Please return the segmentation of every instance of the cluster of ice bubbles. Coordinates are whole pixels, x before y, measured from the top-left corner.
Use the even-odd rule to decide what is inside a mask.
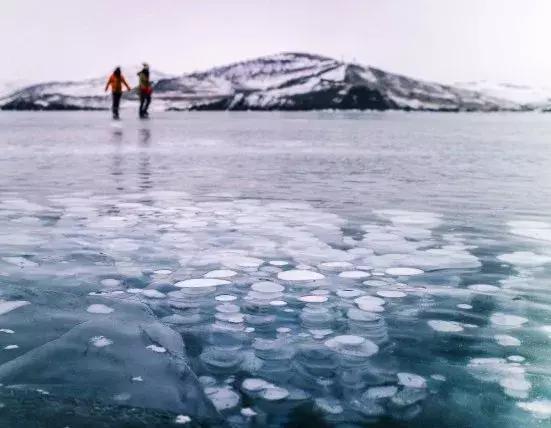
[[[455,335],[477,334],[481,326],[459,319],[433,316],[434,299],[443,295],[451,299],[458,317],[473,310],[473,298],[499,295],[507,285],[474,284],[464,287],[434,284],[430,280],[432,273],[470,271],[482,265],[460,234],[436,234],[443,221],[437,214],[394,210],[377,212],[378,221],[361,226],[361,237],[343,234],[344,219],[303,204],[249,201],[209,202],[196,203],[177,193],[157,193],[158,203],[144,203],[131,196],[115,206],[100,197],[52,197],[50,207],[10,199],[6,212],[27,212],[19,220],[25,227],[16,235],[4,232],[0,241],[19,250],[1,259],[7,275],[23,268],[27,276],[48,274],[63,277],[80,261],[62,259],[62,252],[82,247],[109,260],[93,259],[93,264],[101,274],[90,295],[99,300],[86,308],[91,315],[108,316],[115,309],[109,304],[117,299],[132,299],[146,303],[161,320],[183,336],[190,365],[215,408],[235,425],[283,426],[294,408],[308,404],[329,423],[367,423],[382,417],[410,420],[421,412],[423,402],[447,379],[441,373],[414,373],[402,369],[403,362],[396,358],[392,322],[417,322],[423,317],[423,334],[440,341]],[[525,358],[513,353],[502,358],[473,356],[465,369],[482,382],[497,382],[508,396],[521,400],[518,407],[541,414],[549,409],[543,400],[529,401],[531,385],[526,375]],[[518,349],[522,341],[508,333],[525,325],[529,320],[506,309],[489,314],[487,335],[505,349]],[[502,262],[530,268],[550,262],[549,256],[513,253],[500,256]],[[40,259],[40,252],[28,250],[46,242],[63,263],[57,263],[55,272]],[[115,345],[107,333],[89,338],[96,349]],[[24,306],[28,301],[0,301],[0,315]],[[55,224],[34,221],[40,212],[55,211],[60,215]],[[147,348],[154,353],[165,354],[166,348],[152,343]]]
[[[402,418],[413,418],[420,410],[420,402],[427,397],[427,385],[424,378],[416,374],[399,372],[391,357],[391,342],[383,314],[385,299],[370,295],[370,286],[360,281],[370,276],[370,270],[347,270],[349,263],[332,262],[319,264],[317,269],[307,266],[293,266],[291,261],[272,260],[262,264],[286,269],[268,270],[268,274],[219,270],[206,272],[202,277],[176,282],[180,290],[168,293],[168,304],[177,311],[163,320],[187,336],[201,341],[196,358],[190,358],[190,363],[217,409],[225,413],[236,424],[251,422],[259,423],[284,424],[291,409],[309,402],[329,421],[336,423],[349,421],[364,422],[386,415]],[[404,298],[408,294],[389,289],[397,284],[390,276],[378,293],[387,291],[392,299]],[[338,283],[335,278],[348,278],[357,287],[349,288],[350,282]],[[362,275],[341,275],[347,272],[362,272]],[[214,279],[217,275],[227,279]]]

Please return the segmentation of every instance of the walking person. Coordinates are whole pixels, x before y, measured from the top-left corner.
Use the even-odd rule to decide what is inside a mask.
[[[113,119],[119,120],[119,108],[123,90],[123,84],[129,92],[131,89],[121,72],[120,67],[117,67],[112,74],[109,79],[105,87],[106,92],[111,86],[112,96],[112,109]]]
[[[139,118],[148,118],[148,109],[151,102],[152,89],[152,85],[150,79],[149,65],[147,63],[143,63],[143,69],[138,73],[139,81],[139,96],[140,100],[139,113]]]

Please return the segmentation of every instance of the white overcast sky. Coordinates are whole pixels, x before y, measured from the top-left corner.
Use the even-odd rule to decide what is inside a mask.
[[[159,70],[178,74],[253,57],[285,51],[300,51],[321,54],[374,66],[415,77],[444,82],[486,80],[534,84],[551,84],[551,0],[0,0],[0,79],[48,80],[77,79],[107,74],[114,65],[136,64],[146,60]]]

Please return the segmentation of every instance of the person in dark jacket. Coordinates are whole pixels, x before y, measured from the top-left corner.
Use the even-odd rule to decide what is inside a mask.
[[[113,119],[119,119],[119,108],[123,90],[123,84],[129,92],[131,89],[122,74],[120,67],[117,67],[112,74],[109,79],[105,87],[106,92],[111,86],[112,96],[112,109]]]
[[[139,95],[140,101],[139,114],[140,118],[148,118],[148,109],[151,102],[152,89],[152,85],[150,80],[150,76],[149,67],[147,63],[143,63],[143,69],[138,73],[139,81]]]

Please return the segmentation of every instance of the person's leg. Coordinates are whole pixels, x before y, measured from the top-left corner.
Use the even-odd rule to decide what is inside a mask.
[[[113,92],[112,95],[113,104],[112,107],[113,118],[118,119],[119,117],[119,110],[120,102],[122,94],[117,92]]]
[[[151,95],[147,95],[145,98],[145,104],[143,109],[143,113],[146,117],[148,114],[148,109],[150,105],[151,101]]]
[[[145,99],[145,95],[141,90],[140,92],[140,101],[139,112],[139,116],[142,117],[144,116],[144,109]]]

